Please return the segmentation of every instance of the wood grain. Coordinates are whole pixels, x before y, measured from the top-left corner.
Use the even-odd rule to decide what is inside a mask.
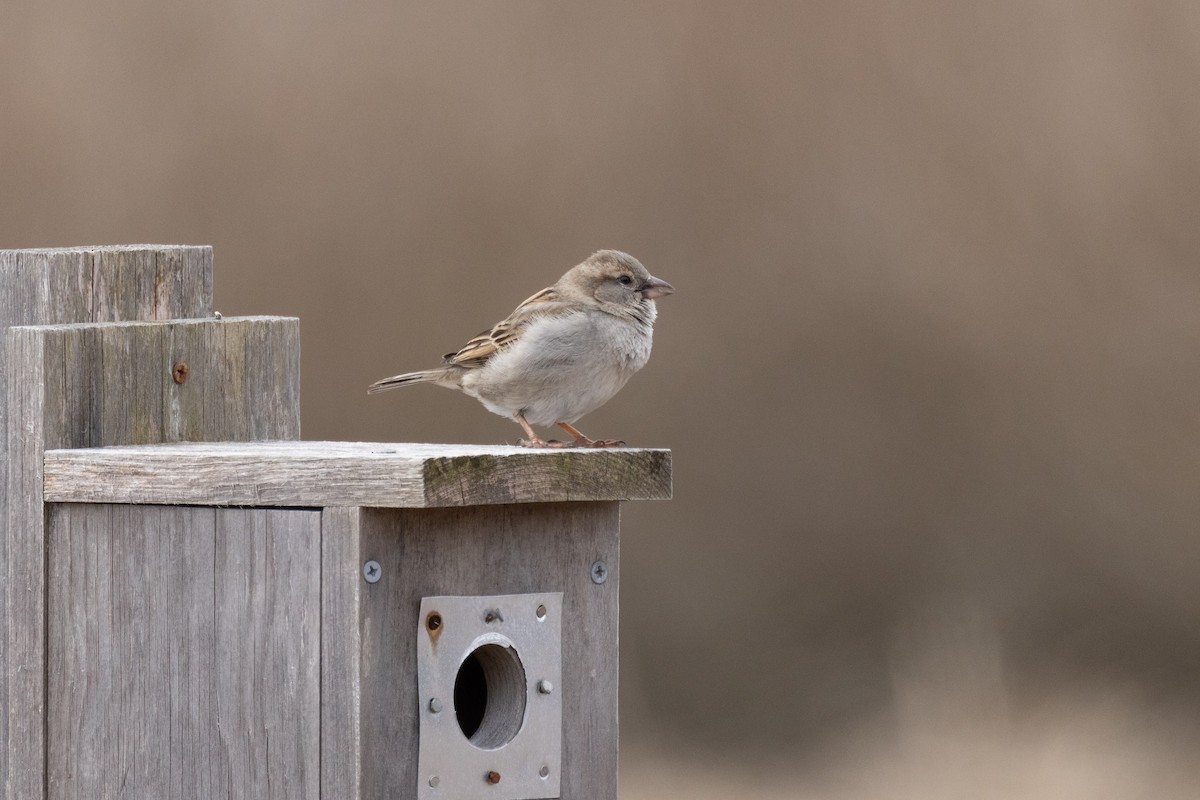
[[[362,680],[361,659],[362,645],[361,624],[362,558],[360,552],[362,510],[357,508],[325,508],[322,514],[322,577],[321,600],[322,627],[321,722],[321,796],[357,800],[361,797],[361,724]]]
[[[42,799],[44,784],[44,590],[44,523],[41,486],[42,451],[47,444],[53,447],[100,445],[135,440],[146,431],[169,420],[166,404],[157,411],[142,403],[143,396],[125,413],[117,414],[111,398],[107,417],[102,403],[108,394],[129,389],[113,376],[136,378],[152,368],[143,361],[119,362],[127,354],[140,359],[142,342],[108,341],[111,373],[103,370],[104,336],[100,330],[17,333],[13,326],[62,325],[114,320],[208,318],[212,307],[212,248],[164,245],[0,250],[0,488],[5,494],[5,506],[0,512],[0,573],[5,583],[0,603],[0,797]],[[298,414],[294,414],[289,427],[278,426],[279,436],[299,429]],[[106,374],[109,379],[107,391],[95,389]],[[213,431],[209,437],[223,438],[223,431]]]
[[[45,497],[58,502],[107,502],[303,506],[442,507],[540,502],[654,499],[671,497],[671,451],[631,449],[530,450],[505,446],[316,442],[263,442],[259,443],[184,444],[47,451],[45,458]]]
[[[85,505],[50,506],[48,787],[50,798],[314,798],[318,797],[320,641],[320,514],[303,511]]]
[[[563,732],[562,797],[568,800],[612,800],[617,794],[618,589],[619,585],[618,506],[616,502],[511,505],[454,509],[364,509],[360,557],[380,562],[383,574],[379,583],[362,585],[361,799],[416,797],[418,734],[415,639],[421,597],[441,595],[484,595],[563,591]],[[606,561],[611,571],[605,584],[592,583],[589,566],[598,558]]]
[[[45,550],[42,490],[42,449],[46,422],[42,414],[45,365],[42,338],[28,329],[9,328],[6,339],[7,364],[15,377],[7,382],[5,404],[9,412],[7,431],[7,483],[4,513],[6,524],[5,604],[4,609],[6,636],[4,651],[6,710],[6,755],[5,798],[42,798],[44,779],[44,656],[46,639],[44,590]]]

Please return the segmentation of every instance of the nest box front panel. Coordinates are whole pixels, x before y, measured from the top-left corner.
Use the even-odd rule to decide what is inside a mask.
[[[615,501],[485,506],[451,509],[366,509],[361,519],[358,556],[378,571],[360,575],[361,693],[360,697],[361,797],[538,799],[542,798],[615,798],[617,789],[618,505]]]

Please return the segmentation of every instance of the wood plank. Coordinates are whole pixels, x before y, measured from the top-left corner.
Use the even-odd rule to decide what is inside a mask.
[[[205,318],[211,316],[213,289],[213,254],[211,246],[171,246],[155,248],[156,269],[155,286],[155,298],[151,315],[138,317],[145,319],[158,319]]]
[[[7,549],[4,592],[6,625],[5,660],[7,778],[5,782],[7,798],[41,797],[44,777],[44,687],[45,610],[44,593],[45,547],[43,524],[42,459],[46,422],[42,414],[42,396],[46,373],[43,338],[25,328],[10,328],[7,332],[7,356],[12,375],[21,377],[7,382],[6,404],[10,417],[7,433],[8,486],[5,507]]]
[[[207,269],[211,275],[211,249],[165,245],[135,245],[129,246],[90,248],[94,265],[92,321],[160,320],[209,316],[211,312],[211,281],[196,281],[197,275]]]
[[[24,362],[20,354],[7,354],[6,333],[11,326],[37,323],[86,320],[91,318],[91,284],[92,268],[90,256],[82,252],[0,250],[0,491],[10,498],[23,488],[32,488],[30,475],[15,476],[9,484],[9,418],[20,428],[27,423],[8,404],[8,383],[33,379],[23,373]],[[12,715],[34,710],[20,697],[11,705],[8,698],[9,653],[19,654],[22,645],[36,646],[37,638],[15,633],[19,641],[9,641],[8,588],[0,588],[0,721],[0,774],[0,797],[3,792],[10,766],[8,736],[9,726],[23,724],[12,720]],[[25,526],[29,520],[23,513],[40,513],[31,506],[18,506],[10,512],[0,509],[0,575],[8,577],[10,561],[9,518],[15,514],[20,527],[17,534],[26,541],[14,551],[18,557],[38,544],[28,540],[39,536]],[[36,580],[36,565],[29,565],[33,571],[23,575],[24,592],[29,590],[28,580]],[[27,447],[20,456],[21,463],[29,464],[35,453]],[[18,751],[37,745],[26,738],[15,745]],[[26,617],[14,616],[20,626],[29,625]],[[17,655],[17,662],[27,664],[28,656]],[[28,688],[27,682],[19,681],[17,685]]]
[[[6,797],[37,798],[43,797],[43,720],[45,619],[43,598],[45,539],[41,484],[41,453],[46,442],[55,447],[104,444],[98,393],[84,393],[85,376],[99,375],[99,362],[90,360],[101,352],[82,334],[80,340],[63,334],[22,334],[10,352],[8,330],[18,325],[55,325],[107,319],[209,316],[212,297],[212,248],[144,245],[129,247],[0,250],[0,488],[7,499],[0,513],[0,573],[6,585],[0,591],[0,766],[0,789]],[[129,269],[134,269],[133,279],[125,280]]]
[[[361,797],[416,797],[418,731],[414,637],[421,597],[443,595],[483,595],[563,591],[563,740],[562,797],[568,800],[611,800],[617,793],[617,693],[619,552],[618,503],[537,504],[428,510],[363,510],[361,556],[379,561],[383,572],[380,582],[361,586],[362,626]],[[596,559],[606,560],[610,573],[603,585],[592,582],[589,569]]]
[[[225,422],[226,365],[224,344],[226,325],[217,323],[198,325],[170,325],[164,338],[165,351],[161,363],[162,367],[164,436],[166,441],[203,441],[211,431],[228,431]],[[176,382],[173,372],[175,364],[187,365],[186,379],[181,383]]]
[[[91,371],[92,384],[99,397],[98,441],[117,444],[141,444],[164,441],[163,408],[163,385],[167,370],[162,363],[164,325],[148,323],[126,323],[101,326],[99,362]]]
[[[671,491],[671,453],[666,450],[620,449],[531,450],[506,446],[333,442],[260,442],[252,443],[196,443],[47,451],[45,462],[47,499],[59,502],[119,502],[246,505],[435,507],[571,501],[668,499]]]
[[[7,509],[0,509],[0,576],[6,580],[6,586],[0,589],[0,720],[9,720],[6,652],[8,639],[7,582],[8,554]],[[7,389],[9,366],[0,367],[0,491],[7,491],[8,455],[7,430],[8,396]],[[13,306],[20,305],[15,293],[0,289],[0,359],[6,366],[12,363],[7,351],[7,332],[13,313]],[[8,798],[5,786],[8,771],[8,722],[0,722],[0,798]],[[0,250],[0,288],[15,283],[17,256],[15,252]]]
[[[361,741],[360,737],[361,671],[361,618],[362,560],[359,549],[361,532],[361,508],[325,508],[322,513],[321,534],[322,545],[321,630],[322,663],[321,686],[321,797],[357,799],[361,797]]]
[[[49,660],[49,798],[143,797],[205,799],[230,797],[316,798],[319,760],[320,520],[317,512],[70,504],[50,507]]]
[[[226,438],[233,441],[252,441],[270,439],[295,439],[300,437],[300,346],[298,319],[277,317],[242,317],[237,319],[239,325],[224,325],[227,374],[224,395],[226,401],[224,426],[228,434]]]
[[[317,798],[319,794],[320,740],[320,513],[315,511],[248,509],[221,509],[218,514],[216,610],[218,652],[222,654],[217,683],[218,722],[223,742],[229,752],[228,783],[236,797]]]

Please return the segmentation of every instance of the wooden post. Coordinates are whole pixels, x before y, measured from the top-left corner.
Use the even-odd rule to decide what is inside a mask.
[[[6,509],[5,684],[5,798],[227,797],[342,798],[521,797],[612,798],[616,796],[619,501],[670,497],[670,453],[654,449],[528,451],[520,448],[298,441],[298,325],[293,318],[196,319],[10,327],[5,336]],[[561,662],[551,682],[536,674],[506,677],[519,703],[555,702],[554,731],[532,722],[508,734],[517,745],[468,751],[488,769],[459,775],[452,758],[434,774],[417,774],[436,731],[451,731],[453,747],[474,747],[458,711],[488,712],[487,701],[431,698],[418,697],[418,672],[438,629],[419,620],[422,604],[442,599],[505,605],[469,614],[486,642],[501,642],[519,657],[515,629],[547,611],[520,605],[535,597],[562,597],[543,639]],[[11,284],[30,279],[20,254],[0,254]],[[93,257],[89,291],[111,286]],[[547,756],[526,764],[524,754],[534,740]],[[472,651],[449,654],[451,666],[474,659]],[[495,688],[484,673],[482,694]]]
[[[71,440],[84,432],[54,427],[71,424],[66,420],[45,421],[35,411],[38,379],[42,378],[42,364],[33,372],[22,371],[36,356],[23,348],[38,346],[28,340],[7,344],[8,329],[14,326],[203,317],[211,313],[211,247],[141,246],[0,251],[0,414],[0,487],[4,487],[5,503],[0,515],[0,572],[6,583],[0,595],[0,756],[0,785],[9,797],[41,797],[43,768],[44,628],[26,621],[44,617],[44,544],[39,483],[41,438],[48,423],[54,435]]]

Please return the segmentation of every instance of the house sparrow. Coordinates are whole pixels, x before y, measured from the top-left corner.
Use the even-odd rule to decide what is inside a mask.
[[[652,329],[656,316],[655,299],[673,293],[672,285],[650,275],[643,265],[627,253],[603,249],[570,270],[553,285],[526,299],[504,320],[469,341],[461,350],[443,356],[443,367],[389,377],[370,385],[369,394],[418,383],[432,383],[461,391],[479,400],[489,411],[515,420],[529,437],[520,444],[531,447],[608,447],[624,445],[622,441],[589,439],[572,424],[610,399],[649,359],[652,343]],[[544,441],[530,425],[557,425],[573,437],[573,442]]]

